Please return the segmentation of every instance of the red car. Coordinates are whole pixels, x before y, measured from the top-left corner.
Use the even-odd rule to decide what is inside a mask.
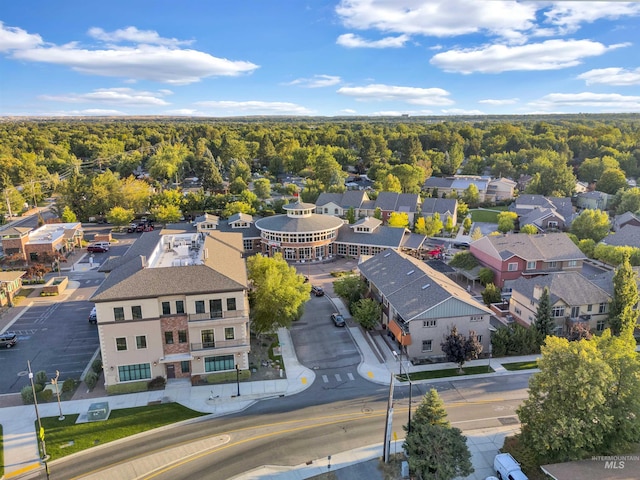
[[[92,244],[87,247],[87,251],[91,253],[100,253],[107,252],[109,251],[109,247],[108,245],[97,243],[99,244]]]

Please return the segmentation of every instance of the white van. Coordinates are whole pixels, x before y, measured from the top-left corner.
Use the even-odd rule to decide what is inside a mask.
[[[497,454],[494,460],[494,468],[496,471],[498,479],[503,480],[528,480],[528,478],[522,471],[519,463],[508,453]]]

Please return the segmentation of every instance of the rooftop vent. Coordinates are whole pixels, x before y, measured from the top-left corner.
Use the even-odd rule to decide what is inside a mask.
[[[421,289],[424,290],[430,287],[430,284],[426,284],[422,286]]]
[[[388,252],[384,254],[384,256],[385,258],[390,256],[391,254],[391,252]]]
[[[409,270],[411,271],[407,272],[407,275],[410,275],[414,273],[414,270]]]

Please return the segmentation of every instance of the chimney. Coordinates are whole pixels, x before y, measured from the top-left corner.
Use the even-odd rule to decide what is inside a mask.
[[[146,256],[140,255],[140,257],[142,268],[147,268],[148,266],[148,264]]]
[[[539,285],[535,285],[534,288],[533,293],[533,297],[535,300],[539,300],[542,294],[543,290],[543,288]]]

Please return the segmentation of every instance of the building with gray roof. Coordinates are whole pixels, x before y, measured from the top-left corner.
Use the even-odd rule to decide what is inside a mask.
[[[618,231],[607,236],[600,242],[604,244],[614,246],[626,246],[636,248],[640,248],[640,227],[632,224],[626,224],[618,230]]]
[[[358,267],[362,276],[367,281],[370,296],[382,304],[382,323],[391,333],[399,344],[399,348],[405,348],[408,356],[413,362],[434,361],[444,359],[441,344],[454,324],[462,334],[467,335],[473,330],[484,347],[488,352],[490,338],[490,323],[491,311],[477,301],[464,289],[444,274],[433,269],[423,262],[403,253],[388,249],[360,263]]]
[[[118,391],[120,384],[133,384],[126,388],[146,390],[147,381],[159,375],[167,379],[188,378],[196,385],[204,378],[225,372],[248,369],[249,335],[248,281],[241,234],[215,231],[199,232],[192,225],[184,224],[144,233],[122,257],[109,259],[101,268],[109,274],[91,298],[95,305],[107,391]]]

